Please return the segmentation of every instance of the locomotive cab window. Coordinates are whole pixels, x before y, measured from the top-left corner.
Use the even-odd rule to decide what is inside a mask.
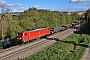
[[[22,37],[23,33],[19,33],[18,32],[17,37]]]

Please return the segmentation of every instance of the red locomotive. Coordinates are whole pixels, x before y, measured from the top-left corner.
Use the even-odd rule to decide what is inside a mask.
[[[50,30],[49,27],[44,28],[37,29],[30,31],[28,30],[20,32],[17,33],[17,42],[25,42],[36,38],[44,36],[50,34]]]

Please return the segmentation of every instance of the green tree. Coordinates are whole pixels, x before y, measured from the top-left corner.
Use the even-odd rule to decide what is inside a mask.
[[[89,9],[87,10],[86,11],[86,15],[85,13],[86,16],[87,21],[88,19],[89,26],[90,24],[90,9]]]
[[[61,15],[61,21],[60,19],[61,25],[65,25],[66,24],[66,20],[64,15]]]

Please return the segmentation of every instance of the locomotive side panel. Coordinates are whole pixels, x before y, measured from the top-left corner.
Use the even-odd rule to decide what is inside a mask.
[[[29,39],[31,39],[39,37],[46,35],[50,33],[50,29],[49,31],[48,28],[44,28],[40,29],[33,31],[29,33]]]

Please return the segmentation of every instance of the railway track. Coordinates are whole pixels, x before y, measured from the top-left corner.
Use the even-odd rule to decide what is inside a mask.
[[[35,42],[27,44],[25,44],[21,46],[11,49],[8,50],[8,49],[2,52],[0,52],[0,59],[3,60],[18,60],[29,56],[39,51],[44,48],[53,44],[58,40],[61,40],[72,34],[74,32],[70,29],[68,29],[64,31],[53,35],[48,37],[44,39],[39,40]]]
[[[2,53],[6,51],[13,50],[13,49],[21,47],[23,45],[16,45],[18,46],[13,46],[11,47],[0,51],[0,53]],[[60,32],[61,34],[60,33],[61,37],[63,34],[64,33]],[[56,32],[55,34],[57,34]],[[33,42],[35,42],[34,40]]]
[[[9,48],[2,50],[0,50],[0,53],[11,50],[18,47],[19,45],[15,46],[13,46]]]

